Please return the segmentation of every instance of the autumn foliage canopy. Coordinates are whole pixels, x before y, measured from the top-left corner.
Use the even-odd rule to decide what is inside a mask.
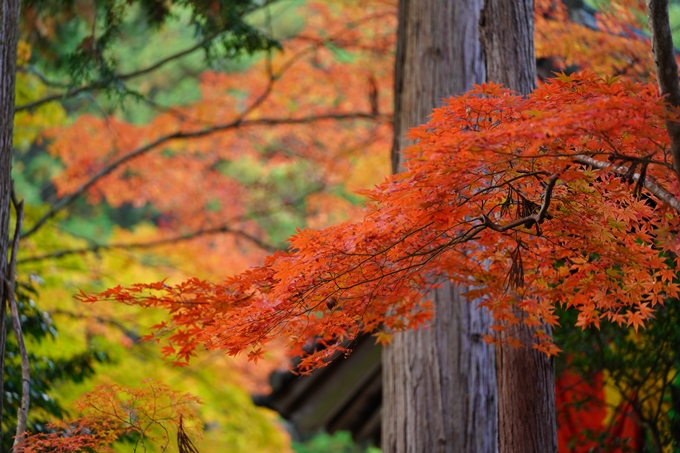
[[[670,160],[665,123],[679,115],[659,97],[657,88],[586,73],[569,77],[562,75],[524,98],[493,84],[483,85],[435,110],[430,122],[409,132],[416,144],[406,150],[406,169],[365,193],[371,200],[361,220],[317,231],[300,231],[290,241],[290,251],[273,254],[263,265],[216,284],[194,278],[172,287],[163,282],[114,288],[99,294],[78,296],[85,302],[108,300],[167,309],[172,318],[156,327],[153,338],[166,338],[165,353],[185,363],[200,345],[234,354],[245,351],[256,361],[274,336],[287,338],[292,355],[305,355],[300,368],[306,370],[323,365],[328,357],[344,349],[360,333],[375,333],[379,342],[390,342],[392,332],[420,326],[432,316],[430,304],[422,299],[423,292],[445,277],[469,288],[468,297],[478,299],[492,312],[496,329],[510,332],[517,320],[510,307],[517,304],[526,314],[521,321],[535,327],[535,347],[550,355],[559,352],[541,322],[556,326],[555,306],[575,307],[579,312],[578,325],[586,328],[606,320],[639,328],[665,298],[678,296],[679,288],[673,280],[678,263],[675,237],[680,209],[673,195],[680,191]],[[495,341],[492,332],[485,339]]]

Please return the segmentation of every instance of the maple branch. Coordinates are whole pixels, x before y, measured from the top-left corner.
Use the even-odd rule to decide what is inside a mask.
[[[548,207],[549,207],[553,190],[559,177],[557,174],[553,174],[548,180],[544,197],[540,210],[536,213],[530,215],[516,220],[503,225],[499,225],[495,223],[485,214],[482,215],[480,219],[482,221],[483,225],[497,232],[504,232],[522,225],[528,228],[533,225],[536,225],[537,233],[540,237],[540,231],[539,226],[544,220],[547,214]]]
[[[191,132],[177,132],[163,136],[148,144],[126,154],[115,160],[100,170],[71,194],[60,199],[51,207],[49,211],[38,220],[29,230],[22,234],[25,239],[35,233],[46,221],[71,204],[103,177],[109,174],[122,165],[168,142],[203,137],[218,132],[245,127],[263,125],[296,125],[307,124],[319,121],[333,120],[377,119],[387,122],[391,122],[391,115],[377,115],[361,112],[356,113],[312,115],[299,118],[264,118],[249,120],[243,119],[243,115],[234,121],[225,124],[214,126]]]
[[[56,82],[50,80],[38,70],[35,66],[31,65],[26,65],[17,67],[17,72],[24,73],[29,73],[34,75],[45,85],[51,87],[68,89],[69,85],[68,84]]]
[[[226,224],[218,227],[203,229],[172,237],[153,241],[144,242],[102,244],[95,244],[88,247],[84,247],[62,250],[35,256],[24,258],[16,262],[22,264],[50,259],[58,259],[72,255],[91,253],[97,253],[104,250],[118,250],[145,249],[187,241],[204,236],[213,235],[223,233],[229,233],[247,240],[262,249],[270,253],[280,250],[279,248],[244,231],[232,228]]]
[[[650,176],[646,175],[643,182],[644,188],[654,195],[660,200],[672,207],[676,212],[680,213],[680,201],[676,197],[661,186]],[[576,155],[572,158],[577,162],[594,167],[595,168],[608,170],[621,175],[629,175],[629,168],[624,166],[617,165],[597,160],[591,157],[584,155]],[[634,181],[639,181],[641,177],[640,173],[635,173],[631,176]]]
[[[652,38],[652,51],[656,69],[660,94],[665,97],[672,107],[680,108],[680,85],[678,77],[678,68],[670,25],[668,9],[668,0],[647,0],[649,25]],[[666,121],[668,135],[671,142],[671,153],[673,157],[673,165],[676,176],[680,182],[680,124],[675,121]]]
[[[12,200],[14,203],[17,218],[16,220],[14,237],[12,243],[10,262],[7,271],[7,275],[3,276],[4,285],[11,312],[13,330],[14,330],[21,359],[22,392],[20,406],[17,412],[17,424],[16,435],[14,441],[14,446],[22,446],[24,442],[30,397],[30,366],[27,352],[23,337],[22,328],[14,292],[15,282],[16,257],[17,255],[23,219],[23,201],[17,203],[16,198],[12,193]]]

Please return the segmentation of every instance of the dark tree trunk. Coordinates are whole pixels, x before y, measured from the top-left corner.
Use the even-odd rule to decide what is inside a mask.
[[[482,43],[488,80],[496,83],[500,83],[509,88],[522,94],[527,94],[534,90],[536,83],[536,64],[534,46],[534,0],[516,0],[512,1],[498,0],[485,0],[479,23],[480,38]]]
[[[557,431],[553,361],[543,354],[532,348],[534,331],[521,323],[502,335],[516,337],[524,346],[518,349],[506,344],[497,348],[499,431],[499,449],[501,453],[551,453],[557,451]],[[480,32],[485,55],[488,81],[500,83],[517,92],[527,94],[534,89],[536,79],[533,34],[534,0],[486,0],[480,23]],[[515,307],[514,314],[522,321],[524,313]],[[544,330],[550,331],[550,326],[542,326]]]
[[[15,89],[16,60],[17,52],[20,0],[0,0],[0,279],[7,275],[7,260],[9,244],[10,197],[11,185],[11,166]],[[5,284],[0,280],[0,363],[4,364],[4,352],[6,303]],[[0,423],[2,419],[2,404],[4,377],[4,368],[0,365]],[[7,433],[10,437],[14,433]]]
[[[496,382],[493,349],[479,340],[489,324],[488,313],[467,302],[460,294],[462,290],[448,283],[431,294],[436,306],[436,317],[430,329],[406,332],[394,336],[394,344],[383,352],[383,368],[382,450],[386,453],[425,452],[440,453],[497,453],[497,419]],[[404,137],[409,128],[426,122],[433,108],[441,105],[444,98],[463,93],[486,79],[477,25],[483,0],[402,0],[400,4],[395,85],[395,139],[393,151],[393,170],[398,171],[401,163],[398,151],[408,144]]]

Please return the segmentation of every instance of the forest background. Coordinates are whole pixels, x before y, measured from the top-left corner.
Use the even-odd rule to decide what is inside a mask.
[[[361,198],[352,192],[378,181],[389,172],[391,85],[396,10],[392,4],[332,3],[288,1],[256,6],[245,17],[252,34],[245,43],[223,44],[215,33],[216,47],[207,46],[208,37],[198,35],[189,6],[172,8],[173,18],[160,26],[148,24],[143,5],[134,5],[122,15],[118,39],[110,49],[87,46],[111,24],[101,3],[79,2],[56,11],[23,4],[16,105],[14,174],[16,195],[26,201],[25,230],[62,207],[34,233],[25,233],[18,262],[20,304],[32,370],[30,432],[44,431],[46,422],[75,414],[70,405],[82,394],[98,385],[142,386],[146,378],[201,397],[202,451],[220,451],[227,444],[231,452],[285,451],[291,442],[271,411],[254,407],[249,394],[269,392],[268,375],[272,370],[289,366],[280,349],[258,363],[217,353],[203,355],[197,367],[178,369],[162,363],[158,346],[138,340],[163,314],[115,305],[86,305],[73,300],[74,292],[100,290],[114,285],[162,279],[175,282],[194,277],[218,280],[260,262],[267,253],[285,246],[285,239],[299,227],[321,227],[348,218],[360,208]],[[5,388],[4,444],[10,446],[21,392],[19,355],[9,334]],[[90,72],[74,75],[68,59],[79,52],[109,61],[108,65],[95,61]],[[138,149],[176,132],[200,136],[167,142],[138,153]],[[323,436],[305,447],[309,451],[327,451],[329,445]],[[91,189],[79,189],[102,169],[112,170],[106,178],[95,177]],[[346,435],[336,441],[347,447]]]
[[[248,394],[268,392],[267,376],[272,370],[288,367],[281,346],[271,348],[262,362],[258,356],[229,358],[220,353],[204,353],[187,368],[173,368],[160,361],[161,350],[153,343],[139,341],[152,325],[162,321],[164,314],[120,305],[85,305],[72,299],[76,291],[95,292],[112,286],[163,280],[174,283],[193,277],[217,281],[260,262],[266,254],[286,246],[285,240],[298,228],[320,228],[357,216],[364,200],[354,192],[379,182],[390,172],[392,89],[396,3],[388,1],[359,2],[337,1],[318,2],[282,1],[261,6],[246,14],[246,22],[262,35],[249,48],[233,54],[216,52],[197,37],[188,7],[174,7],[172,19],[157,27],[146,23],[143,6],[132,5],[116,32],[120,38],[106,48],[102,33],[112,21],[96,3],[76,2],[57,13],[28,4],[23,7],[16,104],[14,177],[16,195],[26,202],[24,237],[17,263],[19,303],[33,370],[30,431],[44,430],[46,421],[72,416],[71,402],[97,385],[149,386],[165,384],[201,397],[202,451],[219,451],[228,445],[230,451],[286,451],[290,441],[273,414],[253,406]],[[548,58],[559,54],[558,67],[572,65],[635,78],[650,77],[647,42],[565,25],[566,21],[537,21],[537,53]],[[8,341],[3,433],[12,432],[12,412],[20,398],[19,356]],[[597,5],[609,18],[644,29],[639,2]],[[68,57],[75,53],[95,62],[88,71],[77,72]],[[301,451],[314,451],[312,444],[294,446]],[[680,5],[673,4],[674,18],[680,16]],[[569,351],[567,334],[560,347]],[[119,451],[129,451],[130,444],[121,444]]]

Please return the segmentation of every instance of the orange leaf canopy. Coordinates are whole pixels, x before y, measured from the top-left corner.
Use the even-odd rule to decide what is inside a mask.
[[[517,322],[510,309],[514,303],[527,313],[524,322],[534,325],[544,321],[556,326],[555,305],[579,309],[578,326],[598,325],[603,320],[639,327],[665,298],[679,295],[672,276],[677,264],[678,182],[671,165],[665,123],[678,118],[659,97],[656,87],[583,74],[548,82],[526,98],[493,84],[483,85],[435,110],[429,122],[409,133],[416,144],[405,150],[406,170],[365,193],[371,200],[361,220],[317,231],[301,231],[290,239],[290,251],[269,256],[264,264],[218,284],[193,279],[174,286],[155,284],[113,289],[80,299],[86,301],[110,300],[166,308],[171,318],[154,333],[170,343],[167,352],[186,362],[199,345],[235,354],[244,350],[255,351],[275,336],[288,338],[291,355],[304,354],[303,370],[321,366],[360,332],[404,330],[424,324],[433,313],[421,294],[445,277],[469,288],[468,294],[490,309],[499,329]],[[535,347],[551,355],[558,351],[548,336],[537,330]]]

